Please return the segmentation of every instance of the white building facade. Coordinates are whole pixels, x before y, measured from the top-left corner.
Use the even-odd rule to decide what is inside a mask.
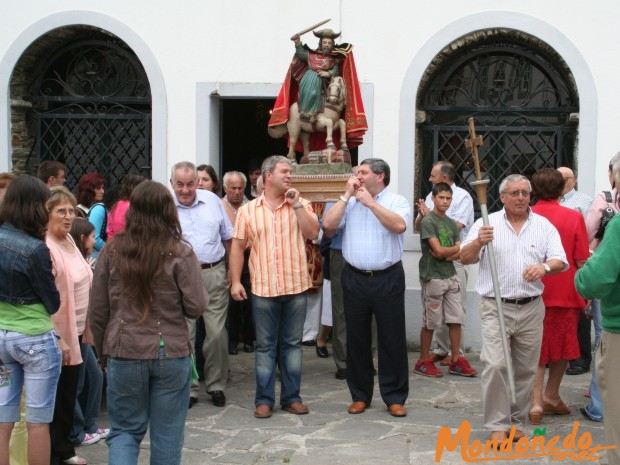
[[[222,105],[228,99],[275,98],[294,52],[291,35],[320,20],[332,18],[325,26],[343,33],[339,40],[352,43],[369,127],[364,144],[359,147],[358,160],[371,156],[383,158],[392,166],[391,189],[405,196],[413,206],[416,196],[427,193],[422,172],[433,161],[423,148],[422,128],[431,121],[431,111],[421,109],[421,94],[426,88],[435,68],[445,67],[451,53],[467,53],[487,33],[508,44],[517,34],[529,38],[523,43],[543,43],[542,55],[554,57],[573,101],[566,105],[572,133],[563,142],[571,165],[577,170],[579,191],[593,196],[608,186],[607,167],[610,158],[620,149],[614,133],[620,125],[620,93],[615,89],[620,63],[615,59],[618,49],[617,26],[620,15],[620,3],[603,0],[586,5],[575,0],[470,1],[408,2],[403,0],[387,3],[365,0],[321,0],[306,2],[275,0],[246,1],[236,0],[131,1],[71,0],[27,0],[0,7],[0,172],[15,169],[14,156],[20,142],[15,130],[15,111],[29,104],[16,93],[16,70],[32,46],[51,32],[85,26],[117,37],[132,51],[143,68],[150,87],[150,176],[166,184],[172,164],[184,160],[210,164],[220,170],[226,155],[221,149]],[[419,239],[411,224],[406,234],[407,315],[408,340],[417,345],[421,316],[418,275]],[[470,271],[466,345],[478,350],[481,346],[475,290],[475,266]],[[314,48],[316,40],[310,33],[301,38]]]

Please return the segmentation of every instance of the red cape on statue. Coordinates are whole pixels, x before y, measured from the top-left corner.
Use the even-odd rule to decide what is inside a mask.
[[[346,104],[344,112],[344,119],[346,124],[347,144],[349,149],[359,146],[363,143],[363,137],[368,128],[357,75],[355,63],[351,47],[341,43],[336,49],[335,53],[343,57],[341,64],[341,74],[346,86]],[[298,100],[298,81],[292,76],[297,71],[292,63],[289,67],[283,84],[277,98],[268,125],[269,129],[283,125],[285,126],[288,120],[290,106]],[[325,133],[315,131],[310,138],[310,151],[325,150]],[[303,152],[301,141],[298,141],[294,149],[299,152]],[[339,148],[338,138],[334,136],[334,144]],[[339,132],[335,127],[334,133]],[[338,47],[344,49],[339,51]]]

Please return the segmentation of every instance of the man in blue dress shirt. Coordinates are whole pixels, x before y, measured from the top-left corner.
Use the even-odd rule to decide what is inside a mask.
[[[399,417],[407,415],[405,404],[408,394],[409,375],[406,340],[404,295],[405,289],[405,277],[401,259],[403,254],[403,238],[411,213],[410,205],[403,196],[390,192],[386,189],[390,181],[390,167],[382,159],[372,158],[361,162],[357,175],[349,178],[346,191],[339,200],[325,215],[323,226],[326,234],[331,237],[342,227],[342,251],[346,262],[341,276],[347,333],[347,381],[353,402],[347,411],[351,414],[363,413],[371,404],[374,381],[371,328],[373,314],[376,319],[378,351],[378,372],[380,393],[391,415]]]

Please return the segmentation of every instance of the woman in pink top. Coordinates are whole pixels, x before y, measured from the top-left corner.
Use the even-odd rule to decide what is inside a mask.
[[[53,274],[61,299],[60,309],[52,317],[54,327],[59,336],[61,348],[69,350],[69,359],[64,361],[58,383],[53,421],[50,425],[51,449],[51,463],[86,464],[86,460],[76,455],[74,447],[69,437],[73,423],[73,417],[77,393],[78,379],[82,360],[80,346],[84,335],[85,343],[90,334],[86,324],[87,311],[92,280],[92,271],[69,234],[75,217],[76,199],[65,187],[57,186],[51,189],[52,194],[46,205],[49,212],[46,243],[51,253]]]
[[[146,177],[138,173],[128,173],[122,178],[120,190],[119,199],[114,205],[108,215],[107,232],[108,240],[121,231],[125,228],[125,217],[130,205],[129,198],[135,187],[147,179]]]
[[[602,218],[605,210],[608,206],[604,192],[600,192],[594,200],[586,217],[586,226],[588,234],[588,237],[591,242],[590,246],[592,250],[595,250],[599,243],[600,239],[595,238],[601,223]],[[608,175],[611,187],[610,193],[612,198],[611,207],[616,214],[620,209],[620,198],[618,192],[618,186],[615,185],[612,169],[614,162],[620,159],[620,152],[610,160]]]

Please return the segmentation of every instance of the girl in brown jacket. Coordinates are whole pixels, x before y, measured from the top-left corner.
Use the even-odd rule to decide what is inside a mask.
[[[148,427],[150,432],[151,464],[180,464],[190,383],[192,346],[185,318],[197,318],[207,307],[208,297],[201,281],[200,265],[192,249],[183,239],[175,205],[170,193],[162,184],[148,180],[136,187],[131,196],[125,229],[110,240],[99,257],[96,268],[90,305],[92,331],[102,367],[107,368],[107,399],[111,431],[107,439],[109,451],[109,464],[137,464],[140,445]]]

